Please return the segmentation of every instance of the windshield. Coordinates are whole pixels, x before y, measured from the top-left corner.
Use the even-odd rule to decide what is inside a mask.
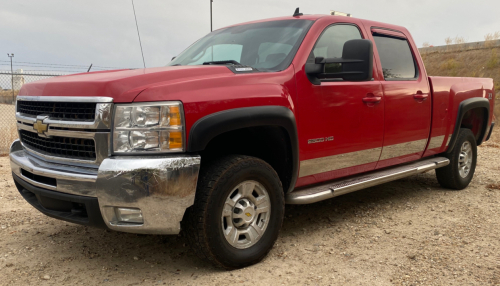
[[[181,65],[198,65],[207,64],[224,60],[223,64],[240,64],[251,67],[260,71],[278,71],[286,69],[290,64],[294,56],[304,37],[312,23],[310,20],[283,20],[243,25],[231,27],[215,31],[202,38],[187,49],[166,66]]]

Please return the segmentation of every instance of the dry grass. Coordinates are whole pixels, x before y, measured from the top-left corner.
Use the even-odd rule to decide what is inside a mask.
[[[6,90],[8,91],[0,90],[0,104],[12,104],[13,102],[13,97],[12,90]],[[15,90],[14,93],[14,100],[15,98],[19,94],[19,90]]]
[[[488,69],[493,69],[499,66],[499,59],[497,54],[497,50],[496,49],[492,49],[490,58],[487,63],[486,66]]]
[[[496,190],[500,190],[500,184],[491,184],[487,186],[487,188]]]
[[[493,47],[495,42],[495,41],[500,39],[500,31],[496,31],[498,32],[490,33],[489,33],[484,36],[485,42],[485,46],[488,47]]]
[[[490,49],[480,49],[454,52],[452,53],[431,53],[422,55],[428,74],[432,76],[452,76],[452,73],[458,73],[458,76],[483,77],[492,77],[497,84],[500,84],[500,65],[491,63],[498,60],[499,56],[496,48],[492,48]]]
[[[497,99],[500,95],[498,92],[500,91],[500,57],[496,48],[491,48],[489,49],[478,49],[474,50],[458,51],[450,53],[437,53],[423,54],[422,56],[427,72],[431,76],[451,76],[474,77],[482,77],[493,78],[495,85],[495,89],[497,92]]]
[[[14,105],[8,105],[0,104],[0,156],[8,155],[10,144],[18,137],[15,118],[14,109]]]
[[[447,46],[447,51],[449,52],[458,51],[462,51],[465,49],[465,45],[463,45],[467,42],[465,38],[460,36],[456,36],[455,38],[449,37],[445,38],[445,42],[448,47]],[[422,46],[424,47],[428,47],[431,45],[426,45],[428,46]]]
[[[497,146],[496,147],[500,148],[500,130],[499,126],[496,126],[494,129],[494,131],[491,136],[490,141],[489,139],[488,143],[492,142],[490,143]]]

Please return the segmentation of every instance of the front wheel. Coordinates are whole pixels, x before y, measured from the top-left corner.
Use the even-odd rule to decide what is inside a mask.
[[[187,237],[194,251],[202,258],[216,265],[229,269],[240,268],[254,264],[262,260],[269,252],[277,239],[284,215],[284,195],[281,183],[278,176],[272,167],[261,159],[247,156],[235,156],[224,158],[209,165],[202,169],[194,205],[188,211],[185,224]]]
[[[445,156],[451,161],[449,165],[442,168],[436,169],[436,175],[439,183],[442,187],[458,190],[462,190],[468,186],[472,179],[475,171],[477,160],[477,149],[475,136],[470,129],[461,128],[459,132],[460,132],[453,150]]]

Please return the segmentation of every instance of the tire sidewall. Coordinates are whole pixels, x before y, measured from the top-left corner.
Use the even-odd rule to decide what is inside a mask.
[[[272,247],[279,233],[282,223],[284,215],[284,199],[281,184],[275,172],[270,166],[263,162],[258,162],[261,164],[253,164],[244,168],[233,166],[234,170],[228,170],[218,181],[215,185],[210,199],[208,203],[209,208],[207,213],[210,214],[205,221],[207,225],[206,229],[209,246],[213,253],[223,264],[241,267],[253,264],[265,257]],[[246,249],[238,249],[230,245],[227,241],[223,233],[221,216],[226,199],[237,185],[247,180],[252,180],[261,184],[266,190],[269,196],[271,210],[270,221],[263,235],[256,244]]]
[[[460,188],[462,189],[468,186],[472,179],[474,175],[477,161],[477,149],[476,140],[472,132],[468,129],[463,129],[457,141],[454,149],[452,152],[452,156],[450,164],[452,164],[453,171],[457,179],[457,182]],[[472,163],[471,168],[469,174],[465,178],[460,176],[459,169],[459,158],[461,151],[462,144],[467,140],[471,145],[473,159],[472,157]]]

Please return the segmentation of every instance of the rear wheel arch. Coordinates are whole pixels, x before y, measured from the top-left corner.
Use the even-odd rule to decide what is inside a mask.
[[[471,98],[461,102],[459,106],[454,129],[447,152],[448,153],[452,152],[458,138],[459,134],[461,128],[465,128],[473,130],[476,140],[477,146],[481,145],[488,129],[488,124],[490,112],[490,102],[485,98]],[[474,118],[480,118],[479,122],[474,122]]]
[[[236,144],[237,140],[246,140],[242,138],[252,131],[255,134],[262,131],[270,138],[268,142],[271,147],[276,149],[277,142],[273,141],[284,139],[286,146],[285,150],[289,150],[290,163],[289,170],[276,170],[280,176],[285,192],[291,191],[296,183],[298,171],[299,161],[298,138],[295,117],[293,113],[289,108],[282,106],[258,106],[233,109],[223,111],[208,115],[198,120],[192,127],[189,133],[187,149],[188,152],[198,152],[202,154],[202,162],[204,153],[210,152],[210,148],[214,149],[215,142],[220,142],[230,144]],[[270,164],[273,168],[278,169],[276,163],[265,156],[259,156],[251,152],[246,154],[243,149],[237,154],[255,156],[261,158]],[[260,138],[261,145],[266,143],[264,138]],[[231,140],[230,143],[223,139]]]

